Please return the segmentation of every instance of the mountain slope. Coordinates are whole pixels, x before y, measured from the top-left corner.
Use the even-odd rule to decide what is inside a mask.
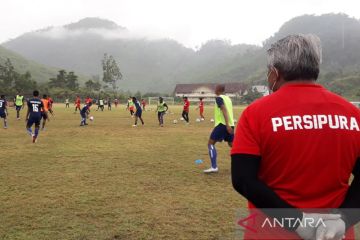
[[[20,73],[24,73],[28,71],[31,73],[33,79],[39,83],[45,83],[49,81],[49,79],[55,77],[60,69],[60,68],[51,67],[44,64],[41,64],[35,61],[27,59],[15,52],[9,50],[1,46],[0,47],[0,64],[4,64],[7,59],[10,59],[14,67],[16,72]],[[76,73],[79,77],[78,79],[81,84],[88,80],[89,77],[83,74]],[[67,71],[72,71],[71,69]]]
[[[233,45],[226,41],[218,40],[211,40],[206,43],[197,51],[187,48],[173,40],[167,39],[150,40],[143,36],[137,36],[127,29],[107,20],[95,18],[87,18],[75,23],[59,27],[53,27],[25,34],[4,44],[5,47],[17,52],[30,59],[46,64],[62,68],[71,69],[91,75],[101,75],[101,60],[104,53],[112,54],[119,64],[124,77],[119,86],[124,90],[151,92],[171,92],[176,83],[207,82],[230,82],[239,81],[257,84],[265,84],[266,66],[266,51],[272,42],[290,34],[306,33],[312,33],[317,35],[321,38],[323,47],[323,62],[319,81],[334,91],[347,96],[354,96],[360,92],[360,72],[360,21],[343,14],[326,14],[320,16],[306,15],[294,18],[283,24],[276,34],[264,41],[263,47],[241,44]],[[354,82],[358,83],[353,86]]]
[[[223,41],[210,41],[204,45],[200,51],[196,52],[192,49],[187,48],[173,40],[167,39],[160,39],[150,40],[144,37],[136,36],[128,30],[110,21],[96,18],[86,18],[78,22],[60,27],[53,27],[25,34],[4,44],[4,46],[23,55],[28,58],[57,67],[70,69],[91,75],[101,75],[101,60],[104,53],[112,54],[119,64],[124,78],[120,84],[122,89],[127,90],[147,92],[171,92],[176,83],[195,81],[207,81],[202,77],[212,77],[208,75],[209,69],[214,69],[228,59],[244,54],[249,49],[255,46],[245,45],[233,46]]]
[[[56,76],[58,70],[55,68],[49,67],[38,63],[34,61],[25,59],[24,57],[1,46],[0,47],[0,64],[4,64],[7,58],[8,59],[9,58],[14,66],[16,71],[20,73],[24,73],[27,71],[31,72],[33,79],[39,82],[45,82],[49,80],[49,78]]]

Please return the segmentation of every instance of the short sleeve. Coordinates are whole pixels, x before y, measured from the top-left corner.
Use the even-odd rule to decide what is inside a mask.
[[[216,97],[216,103],[219,108],[223,105],[224,105],[224,102],[222,98],[220,97]]]
[[[249,109],[245,109],[240,119],[236,129],[233,145],[231,152],[232,156],[234,154],[249,154],[261,156],[259,143],[257,140],[258,139],[256,135],[258,131],[255,126],[254,121],[256,117],[251,115],[248,110]]]

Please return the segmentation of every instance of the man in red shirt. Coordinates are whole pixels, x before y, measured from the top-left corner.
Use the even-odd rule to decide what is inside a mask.
[[[204,105],[203,98],[199,98],[199,103],[198,107],[200,115],[201,121],[204,121],[205,120],[204,113]]]
[[[92,105],[92,101],[93,101],[88,95],[87,98],[85,100],[85,105],[86,103],[89,107],[89,110]]]
[[[268,79],[269,87],[274,93],[251,104],[242,114],[236,132],[232,150],[232,180],[234,188],[250,202],[250,208],[269,209],[290,209],[285,213],[277,214],[265,213],[271,217],[300,219],[298,224],[270,230],[259,228],[257,234],[266,232],[268,239],[304,239],[340,239],[344,236],[346,228],[350,228],[360,220],[358,211],[349,211],[348,208],[360,208],[360,128],[360,111],[347,101],[314,82],[318,79],[321,57],[320,40],[314,35],[292,35],[280,40],[272,45],[268,52]],[[301,224],[310,216],[304,209],[310,209],[319,208],[336,209],[336,213],[314,215],[323,219],[325,224],[320,226],[305,226]],[[255,235],[248,230],[245,234],[245,239],[257,239]],[[349,187],[348,183],[352,172],[356,176]],[[353,239],[351,230],[346,233],[346,239]]]
[[[81,106],[81,100],[79,96],[77,96],[74,105],[75,103],[75,109],[74,113],[78,112],[77,111],[77,110],[81,111],[80,104]]]
[[[141,102],[143,111],[146,111],[146,103],[145,99],[142,99]]]
[[[183,119],[185,120],[188,125],[189,122],[189,111],[190,103],[188,99],[188,97],[184,96],[183,99],[184,103],[182,115]]]
[[[50,114],[54,116],[53,105],[54,102],[50,95],[47,96],[48,102],[48,112],[52,113]]]

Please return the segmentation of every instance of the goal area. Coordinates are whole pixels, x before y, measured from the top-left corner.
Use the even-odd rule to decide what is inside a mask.
[[[174,105],[175,103],[175,98],[173,97],[162,97],[164,101],[165,102],[169,105]],[[159,97],[149,97],[148,100],[148,104],[151,105],[157,105],[159,100]]]

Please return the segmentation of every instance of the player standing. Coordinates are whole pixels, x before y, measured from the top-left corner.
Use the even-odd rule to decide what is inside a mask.
[[[111,111],[112,109],[112,103],[110,98],[107,98],[107,109]]]
[[[102,112],[104,109],[104,102],[103,98],[101,98],[97,101],[99,101],[99,106],[98,106]]]
[[[217,151],[214,145],[218,142],[226,141],[231,148],[234,136],[233,131],[234,133],[234,127],[233,108],[231,98],[225,95],[224,96],[225,89],[225,85],[221,84],[216,86],[215,92],[216,96],[216,103],[214,109],[215,128],[213,130],[208,141],[208,149],[211,162],[211,168],[204,170],[204,173],[211,173],[218,172],[217,159]]]
[[[118,104],[119,104],[119,100],[117,99],[115,99],[114,102],[115,107],[117,108]]]
[[[39,132],[41,117],[41,109],[43,108],[43,104],[39,97],[39,91],[35,90],[34,92],[33,90],[33,98],[29,99],[27,103],[28,108],[26,116],[27,125],[26,123],[27,132],[32,136],[32,141],[34,144],[37,140]],[[32,126],[35,124],[34,135],[32,131]]]
[[[135,114],[134,112],[135,118],[135,124],[132,126],[135,127],[137,126],[137,122],[139,118],[142,124],[143,126],[144,124],[144,122],[142,118],[142,109],[140,105],[140,102],[135,98],[137,97],[132,97],[132,101],[134,105],[135,109]]]
[[[77,96],[74,105],[75,103],[75,108],[74,115],[77,111],[77,110],[81,111],[81,107],[80,109],[81,104],[81,100],[79,96]]]
[[[185,120],[188,125],[189,123],[189,111],[190,103],[188,99],[189,98],[184,96],[183,99],[184,103],[182,115],[183,119]]]
[[[134,105],[133,98],[131,97],[128,98],[127,107],[127,111],[128,109],[132,117],[134,116]]]
[[[7,127],[7,117],[8,115],[7,102],[5,98],[5,95],[1,95],[0,98],[0,118],[4,118],[3,119],[4,126],[3,124],[4,129],[7,129],[8,125]]]
[[[320,39],[313,35],[290,35],[273,43],[268,51],[268,74],[267,79],[270,90],[274,93],[254,102],[243,111],[236,132],[232,152],[232,182],[235,189],[248,200],[250,208],[271,209],[288,209],[284,211],[266,211],[267,215],[275,220],[291,219],[298,224],[287,223],[283,228],[258,227],[254,225],[256,232],[246,231],[244,239],[274,239],[344,239],[354,239],[352,226],[360,220],[359,207],[360,209],[360,110],[341,97],[315,83],[320,73],[321,53]],[[322,209],[331,209],[329,216],[322,217],[324,224],[313,225],[305,223],[319,219],[319,214],[309,214],[307,209]],[[355,177],[349,186],[349,179],[352,173]],[[256,220],[260,223],[263,218],[260,214]]]
[[[87,96],[87,98],[85,100],[85,104],[86,104],[90,105],[88,106],[91,107],[92,103],[93,100],[89,97],[91,96]]]
[[[66,106],[64,107],[69,108],[70,107],[69,98],[66,98],[65,101]]]
[[[49,111],[49,103],[50,105],[47,95],[43,95],[43,98],[41,99],[43,106],[43,107],[41,110],[42,123],[42,127],[41,130],[45,130],[46,121],[50,121],[48,113]]]
[[[17,114],[17,120],[20,120],[20,111],[23,107],[24,109],[24,96],[23,96],[19,93],[18,93],[15,98],[15,107]]]
[[[164,101],[162,97],[159,97],[159,100],[156,111],[158,114],[158,118],[159,124],[162,128],[164,124],[164,119],[163,119],[165,114],[168,110],[168,106]]]
[[[146,106],[147,104],[144,98],[143,100],[142,98],[141,102],[143,111],[146,111]]]
[[[204,105],[203,98],[199,98],[199,104],[197,109],[199,109],[200,117],[201,121],[204,121],[205,120],[204,113]]]

